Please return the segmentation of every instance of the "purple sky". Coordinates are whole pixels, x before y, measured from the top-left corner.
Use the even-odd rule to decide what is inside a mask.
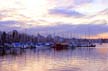
[[[19,0],[0,0],[0,29],[1,31],[6,30],[4,31],[16,30],[14,29],[21,31],[25,31],[26,28],[27,30],[27,32],[35,33],[38,32],[45,32],[43,33],[49,32],[53,33],[54,32],[58,32],[56,33],[62,32],[66,32],[75,33],[84,36],[85,33],[89,34],[88,31],[89,30],[92,36],[103,37],[107,37],[108,29],[107,30],[108,24],[107,26],[108,20],[108,0]]]

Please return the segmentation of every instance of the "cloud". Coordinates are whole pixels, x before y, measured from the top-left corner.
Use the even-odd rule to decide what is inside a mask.
[[[59,8],[71,8],[82,5],[83,4],[90,3],[94,1],[92,0],[52,0],[51,3],[52,5],[50,6],[55,5],[54,7]]]
[[[92,0],[73,0],[76,2],[73,2],[77,5],[85,4],[86,3],[90,3],[94,1]]]
[[[76,7],[75,10],[81,13],[89,15],[95,14],[103,10],[108,8],[108,1],[104,0],[93,0],[92,2],[83,4],[79,6]],[[106,2],[106,3],[105,4],[105,2]]]
[[[23,29],[21,30],[27,29],[29,33],[31,33],[30,32],[34,34],[36,32],[55,32],[53,31],[62,32],[70,32],[78,34],[83,35],[91,33],[91,35],[95,35],[103,33],[107,33],[108,27],[107,22],[108,24],[108,10],[105,8],[108,8],[108,0],[50,0],[52,1],[46,0],[26,0],[19,0],[21,1],[15,0],[0,0],[1,1],[0,6],[0,29],[3,30],[7,30],[7,31],[11,29]],[[90,31],[89,29],[90,27]],[[97,27],[99,28],[96,28]],[[88,32],[89,31],[91,32]]]
[[[10,20],[8,21],[0,21],[0,24],[7,25],[18,24],[20,22]]]
[[[59,8],[55,9],[57,8],[49,10],[50,14],[59,15],[69,17],[73,16],[71,17],[79,17],[84,16],[84,15],[76,11],[67,9],[61,8]]]
[[[18,30],[22,31],[23,29],[19,27],[15,27],[14,25],[14,27],[10,27],[5,25],[0,24],[0,31],[4,31],[8,32],[13,30],[17,30],[20,31]]]
[[[59,24],[61,25],[49,26],[44,27],[46,26],[42,27],[36,27],[28,28],[27,31],[28,32],[32,34],[36,34],[38,32],[46,34],[50,34],[49,33],[53,34],[54,32],[59,35],[65,34],[67,36],[71,34],[73,34],[74,37],[81,36],[79,37],[84,37],[85,35],[88,36],[94,36],[99,35],[104,33],[108,33],[108,25],[104,24],[106,25],[98,24],[87,24],[89,25],[85,24],[75,25],[63,24]]]
[[[96,13],[101,10],[105,7],[105,8],[108,7],[105,3],[108,1],[106,0],[50,0],[52,1],[46,0],[39,0],[41,1],[33,0],[29,1],[25,0],[17,1],[19,0],[11,0],[13,1],[7,0],[3,0],[0,4],[0,20],[16,20],[26,22],[28,25],[28,23],[34,26],[38,25],[38,23],[42,25],[43,26],[45,24],[50,25],[50,21],[54,25],[57,23],[55,22],[60,22],[74,24],[82,24],[86,22],[90,22],[88,21],[91,20],[91,22],[93,17],[89,19],[84,17],[87,16],[87,17],[92,16],[89,14],[96,12]],[[98,20],[98,18],[103,18],[104,20],[104,18],[107,19],[107,14],[103,17],[103,15],[99,17],[95,17],[96,19],[94,20]],[[49,22],[47,23],[46,21],[45,23],[40,21],[40,19],[47,21]],[[34,22],[29,22],[31,21],[36,21]],[[22,15],[24,16],[21,16]]]
[[[93,23],[89,24],[79,25],[76,27],[76,32],[78,33],[85,34],[86,32],[86,35],[92,34],[90,35],[95,35],[103,33],[107,33],[108,31],[108,25],[98,24],[94,24]]]
[[[15,30],[15,29],[21,32],[25,32],[26,29],[26,33],[36,35],[38,32],[46,35],[48,34],[52,34],[56,33],[56,35],[64,36],[63,35],[64,33],[66,37],[67,36],[71,34],[72,34],[73,37],[85,37],[86,34],[86,37],[91,36],[93,36],[93,38],[97,37],[100,36],[98,37],[104,36],[102,37],[106,36],[106,35],[108,32],[108,25],[106,24],[102,25],[104,24],[94,24],[95,22],[94,23],[84,24],[80,24],[74,25],[73,23],[73,25],[61,23],[56,24],[58,25],[48,26],[34,26],[27,28],[22,28],[24,27],[24,23],[17,21],[12,20],[8,21],[0,21],[0,30],[3,30],[1,31],[5,30],[6,31]],[[103,33],[104,35],[105,36],[102,35]],[[23,27],[18,27],[21,26]]]

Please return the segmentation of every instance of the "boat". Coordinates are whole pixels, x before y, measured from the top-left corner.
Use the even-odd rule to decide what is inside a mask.
[[[97,46],[93,43],[89,41],[75,41],[77,42],[74,41],[70,43],[69,46],[72,47],[95,47]]]
[[[13,43],[12,42],[12,47],[15,48],[20,48],[24,46],[20,43],[18,42],[17,42]]]
[[[51,47],[56,50],[61,50],[68,49],[69,45],[66,43],[56,43]]]
[[[36,49],[40,50],[40,49],[44,50],[42,49],[49,49],[50,47],[50,45],[48,44],[42,43],[38,43],[35,45]]]
[[[76,46],[79,47],[96,47],[96,45],[92,43],[88,42],[81,42]]]

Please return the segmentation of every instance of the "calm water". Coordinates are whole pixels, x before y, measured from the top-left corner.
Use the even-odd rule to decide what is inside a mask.
[[[6,52],[1,54],[0,52],[0,71],[108,71],[108,45],[104,44],[106,45],[97,46],[97,48],[78,48],[71,50],[67,50],[57,51],[51,50],[53,49],[43,50],[31,49],[21,50],[13,52],[6,51]]]

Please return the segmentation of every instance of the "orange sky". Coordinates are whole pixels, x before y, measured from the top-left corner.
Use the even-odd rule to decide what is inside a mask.
[[[108,39],[108,33],[103,33],[96,35],[87,37],[87,38],[94,39]]]

